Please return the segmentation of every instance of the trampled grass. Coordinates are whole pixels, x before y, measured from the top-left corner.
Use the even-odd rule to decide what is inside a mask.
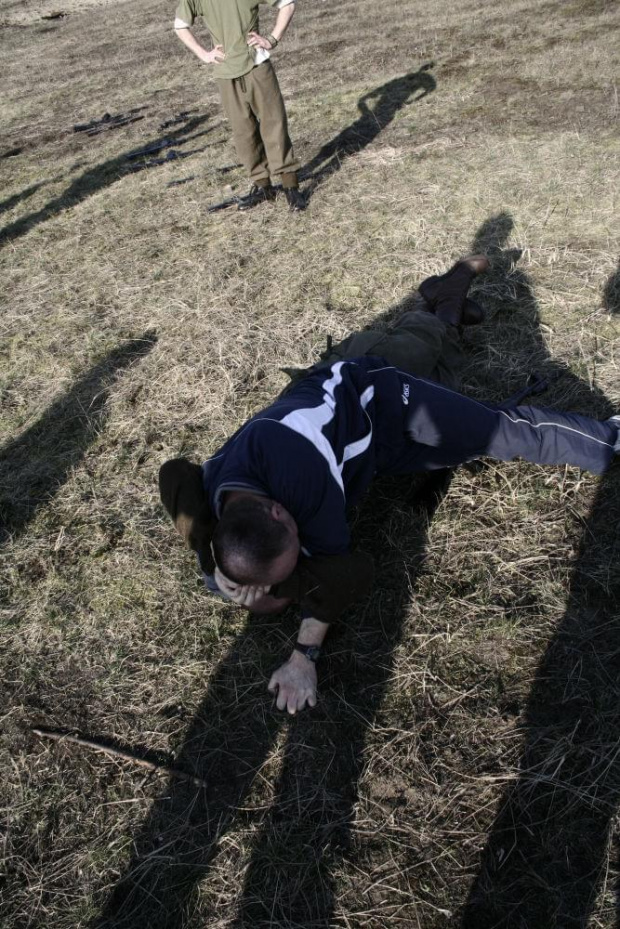
[[[422,279],[471,249],[488,249],[494,269],[477,287],[489,321],[466,337],[470,359],[464,388],[475,396],[504,399],[537,370],[553,381],[542,401],[603,417],[619,409],[618,9],[606,0],[456,4],[300,2],[293,26],[274,57],[311,196],[307,212],[291,217],[281,201],[244,215],[206,208],[246,188],[212,82],[171,33],[172,5],[0,2],[3,63],[0,224],[1,318],[0,422],[2,699],[3,869],[0,921],[8,927],[365,927],[522,927],[616,926],[618,915],[620,493],[615,469],[601,480],[572,470],[490,463],[478,474],[462,468],[432,515],[410,481],[381,481],[355,519],[355,538],[377,561],[376,591],[333,632],[320,671],[320,706],[292,721],[277,714],[264,687],[270,673],[287,655],[297,617],[251,619],[208,596],[158,503],[156,469],[177,453],[201,460],[285,384],[281,366],[309,364],[326,343],[402,304]],[[33,725],[78,734],[204,778],[207,791],[72,745],[39,740]],[[89,137],[72,126],[132,111],[136,121]],[[135,151],[165,139],[179,156],[148,168]]]

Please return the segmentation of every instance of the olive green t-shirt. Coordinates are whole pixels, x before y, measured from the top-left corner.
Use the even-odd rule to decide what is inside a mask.
[[[214,45],[222,45],[226,56],[225,60],[214,65],[214,77],[230,79],[240,77],[252,70],[255,65],[253,50],[247,45],[247,36],[250,31],[258,32],[258,10],[260,2],[265,2],[272,6],[276,6],[279,0],[180,0],[176,12],[176,17],[191,26],[198,15],[202,17],[213,38]]]

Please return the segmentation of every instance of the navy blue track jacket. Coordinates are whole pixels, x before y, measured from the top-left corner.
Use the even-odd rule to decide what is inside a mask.
[[[358,502],[376,473],[407,473],[453,466],[485,455],[505,461],[520,458],[543,464],[572,464],[599,474],[606,470],[619,447],[618,421],[600,422],[578,414],[525,406],[505,409],[471,400],[432,381],[404,373],[377,357],[366,356],[317,368],[267,408],[251,419],[203,466],[205,489],[214,512],[219,519],[223,493],[244,488],[267,495],[282,504],[296,520],[303,549],[309,554],[339,554],[349,550],[350,536],[345,509]]]

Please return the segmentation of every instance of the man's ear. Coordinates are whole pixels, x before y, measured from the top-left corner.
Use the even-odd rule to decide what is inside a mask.
[[[281,523],[285,514],[285,511],[281,504],[275,501],[272,501],[270,509],[270,514],[272,518]]]
[[[277,521],[283,524],[290,534],[298,539],[299,532],[297,524],[293,517],[284,506],[276,501],[272,501],[270,512],[273,518]]]

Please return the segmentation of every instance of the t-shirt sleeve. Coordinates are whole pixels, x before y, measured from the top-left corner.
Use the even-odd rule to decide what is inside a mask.
[[[198,14],[194,0],[179,0],[179,2],[175,12],[175,28],[182,28],[179,23],[183,23],[188,26],[192,26]]]

